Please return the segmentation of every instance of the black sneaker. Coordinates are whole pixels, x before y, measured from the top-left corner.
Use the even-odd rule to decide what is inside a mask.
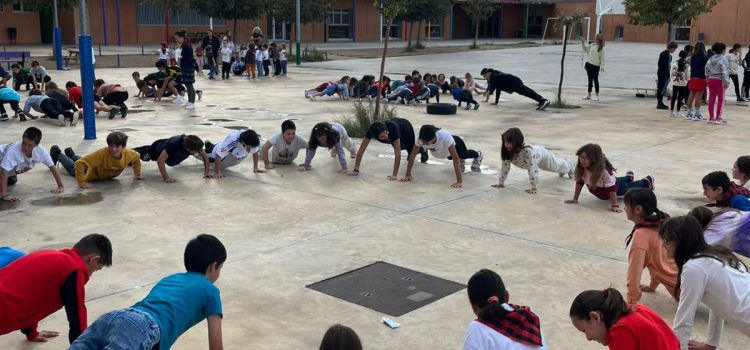
[[[120,105],[120,110],[121,118],[126,118],[126,117],[128,113],[128,107],[126,105],[122,105],[121,107]]]
[[[473,109],[475,110],[478,110],[480,105],[478,103],[476,104],[475,105]]]
[[[468,110],[471,108],[471,105],[467,103],[466,107],[463,109]]]
[[[71,147],[69,147],[64,149],[64,154],[70,158],[73,159],[75,155],[75,153]]]
[[[8,118],[7,114],[4,114],[0,115],[0,122],[4,122],[9,120],[9,116]]]
[[[546,110],[549,106],[550,105],[550,101],[546,99],[539,103],[539,104],[537,108],[538,111],[542,111]]]
[[[117,113],[121,111],[120,107],[116,106],[113,106],[109,113],[108,119],[114,119]]]
[[[19,118],[19,119],[21,122],[25,122],[27,119],[25,113],[21,112],[19,114],[18,112]]]
[[[59,147],[60,146],[54,145],[50,148],[50,155],[54,164],[56,165],[58,163],[59,157],[62,152]]]
[[[656,109],[657,108],[659,110],[666,110],[670,108],[666,105],[662,104],[661,105],[657,105]]]

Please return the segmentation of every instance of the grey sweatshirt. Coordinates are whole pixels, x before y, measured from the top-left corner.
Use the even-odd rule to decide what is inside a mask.
[[[723,80],[725,85],[729,85],[730,81],[728,69],[728,62],[726,56],[724,55],[715,54],[715,55],[711,57],[706,65],[705,69],[706,79],[718,79]]]

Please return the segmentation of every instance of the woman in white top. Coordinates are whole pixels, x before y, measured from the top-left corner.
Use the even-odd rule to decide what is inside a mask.
[[[741,51],[742,45],[736,42],[726,55],[729,65],[728,64],[729,75],[733,83],[735,91],[737,102],[745,102],[740,92],[740,86],[738,74],[743,71],[740,64],[742,60]]]
[[[591,100],[592,85],[595,86],[595,90],[596,94],[593,101],[599,101],[599,75],[600,71],[603,71],[605,60],[605,50],[604,52],[605,43],[603,33],[596,34],[595,42],[587,46],[585,42],[582,39],[582,46],[583,50],[586,55],[586,62],[585,67],[588,79],[588,95],[583,100]]]
[[[679,305],[675,316],[673,328],[680,342],[681,349],[688,350],[717,349],[725,320],[749,337],[750,335],[750,274],[745,264],[725,246],[711,246],[706,243],[700,223],[692,216],[682,216],[667,220],[660,228],[659,235],[664,241],[668,257],[673,258],[678,266],[678,277],[676,295],[678,295]],[[704,344],[691,339],[691,333],[697,308],[702,303],[710,309],[709,316],[708,340]]]
[[[467,288],[469,300],[473,311],[477,318],[470,323],[467,335],[464,342],[463,350],[547,350],[547,345],[541,332],[539,318],[528,307],[508,304],[509,295],[500,276],[496,273],[490,270],[483,269],[474,274],[469,280]]]
[[[572,179],[575,167],[574,163],[571,159],[556,157],[544,147],[536,145],[531,145],[524,142],[524,137],[520,129],[514,127],[507,130],[502,136],[502,140],[501,157],[503,161],[499,177],[499,183],[491,186],[497,188],[503,188],[512,164],[520,168],[528,170],[528,172],[531,188],[525,191],[530,194],[536,194],[539,174],[539,169],[552,172],[556,172],[561,177],[567,175]]]
[[[462,188],[462,176],[465,159],[473,159],[472,166],[472,170],[479,170],[483,156],[482,152],[468,149],[461,138],[452,134],[433,125],[424,125],[420,128],[418,140],[409,155],[407,168],[405,176],[399,181],[404,182],[408,182],[412,180],[411,172],[417,154],[420,154],[423,149],[430,152],[433,157],[452,160],[457,181],[450,186],[454,188]],[[427,157],[422,157],[423,162],[427,162]]]
[[[750,258],[750,212],[744,212],[730,208],[724,208],[714,213],[710,208],[704,206],[700,206],[691,210],[688,215],[697,219],[701,224],[706,242],[711,245],[720,245],[732,250],[737,253]]]

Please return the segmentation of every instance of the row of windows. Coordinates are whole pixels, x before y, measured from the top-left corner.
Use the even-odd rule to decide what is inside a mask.
[[[16,1],[12,6],[12,12],[36,12],[31,9],[25,9],[23,4],[20,2]],[[0,4],[0,13],[4,13],[4,7],[5,5]]]
[[[329,12],[327,17],[328,31],[328,39],[352,39],[352,22],[351,9],[334,9]],[[430,37],[442,37],[443,33],[442,28],[442,18],[435,21],[431,21],[427,27],[429,36]],[[401,28],[397,21],[391,28],[390,37],[397,38],[401,36]],[[386,25],[383,23],[381,36],[385,36]]]
[[[140,3],[137,5],[136,18],[136,23],[139,25],[164,25],[165,21],[164,10],[151,3]],[[183,25],[210,25],[210,17],[203,15],[192,9],[188,9],[177,13],[171,13],[169,19],[170,23],[176,26]],[[213,18],[213,25],[223,25],[227,22],[223,19]]]

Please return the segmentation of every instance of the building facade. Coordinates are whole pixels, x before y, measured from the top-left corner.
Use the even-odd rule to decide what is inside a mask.
[[[211,26],[219,33],[229,33],[235,26],[232,20],[211,19],[190,10],[177,14],[168,14],[153,5],[140,3],[136,0],[88,0],[89,28],[94,44],[113,45],[154,44],[168,40],[177,28],[184,28],[197,38]],[[488,19],[479,24],[479,37],[500,39],[523,38],[560,37],[561,33],[552,30],[556,17],[562,14],[585,13],[591,20],[573,32],[577,36],[585,36],[589,29],[594,32],[596,24],[596,0],[497,0],[499,7]],[[303,24],[301,42],[308,43],[339,42],[372,42],[382,40],[386,24],[371,0],[332,0],[332,7],[325,22]],[[677,40],[694,42],[700,40],[708,42],[719,41],[750,44],[750,26],[742,25],[742,18],[750,18],[750,0],[721,0],[712,12],[701,16],[689,25],[675,27]],[[16,5],[0,5],[0,44],[37,44],[52,43],[52,13],[39,13]],[[474,38],[474,27],[462,6],[463,0],[456,0],[451,10],[443,17],[422,23],[419,35],[423,41]],[[630,25],[626,15],[604,15],[601,30],[606,39],[634,42],[666,42],[668,35],[666,27],[653,28]],[[235,40],[239,44],[248,40],[250,31],[257,26],[263,30],[268,41],[294,40],[292,23],[261,14],[258,18],[237,20]],[[59,12],[59,20],[64,44],[74,44],[80,29],[79,10]],[[390,36],[397,40],[406,40],[409,32],[408,22],[394,21]],[[419,25],[414,24],[413,37],[417,36]]]

